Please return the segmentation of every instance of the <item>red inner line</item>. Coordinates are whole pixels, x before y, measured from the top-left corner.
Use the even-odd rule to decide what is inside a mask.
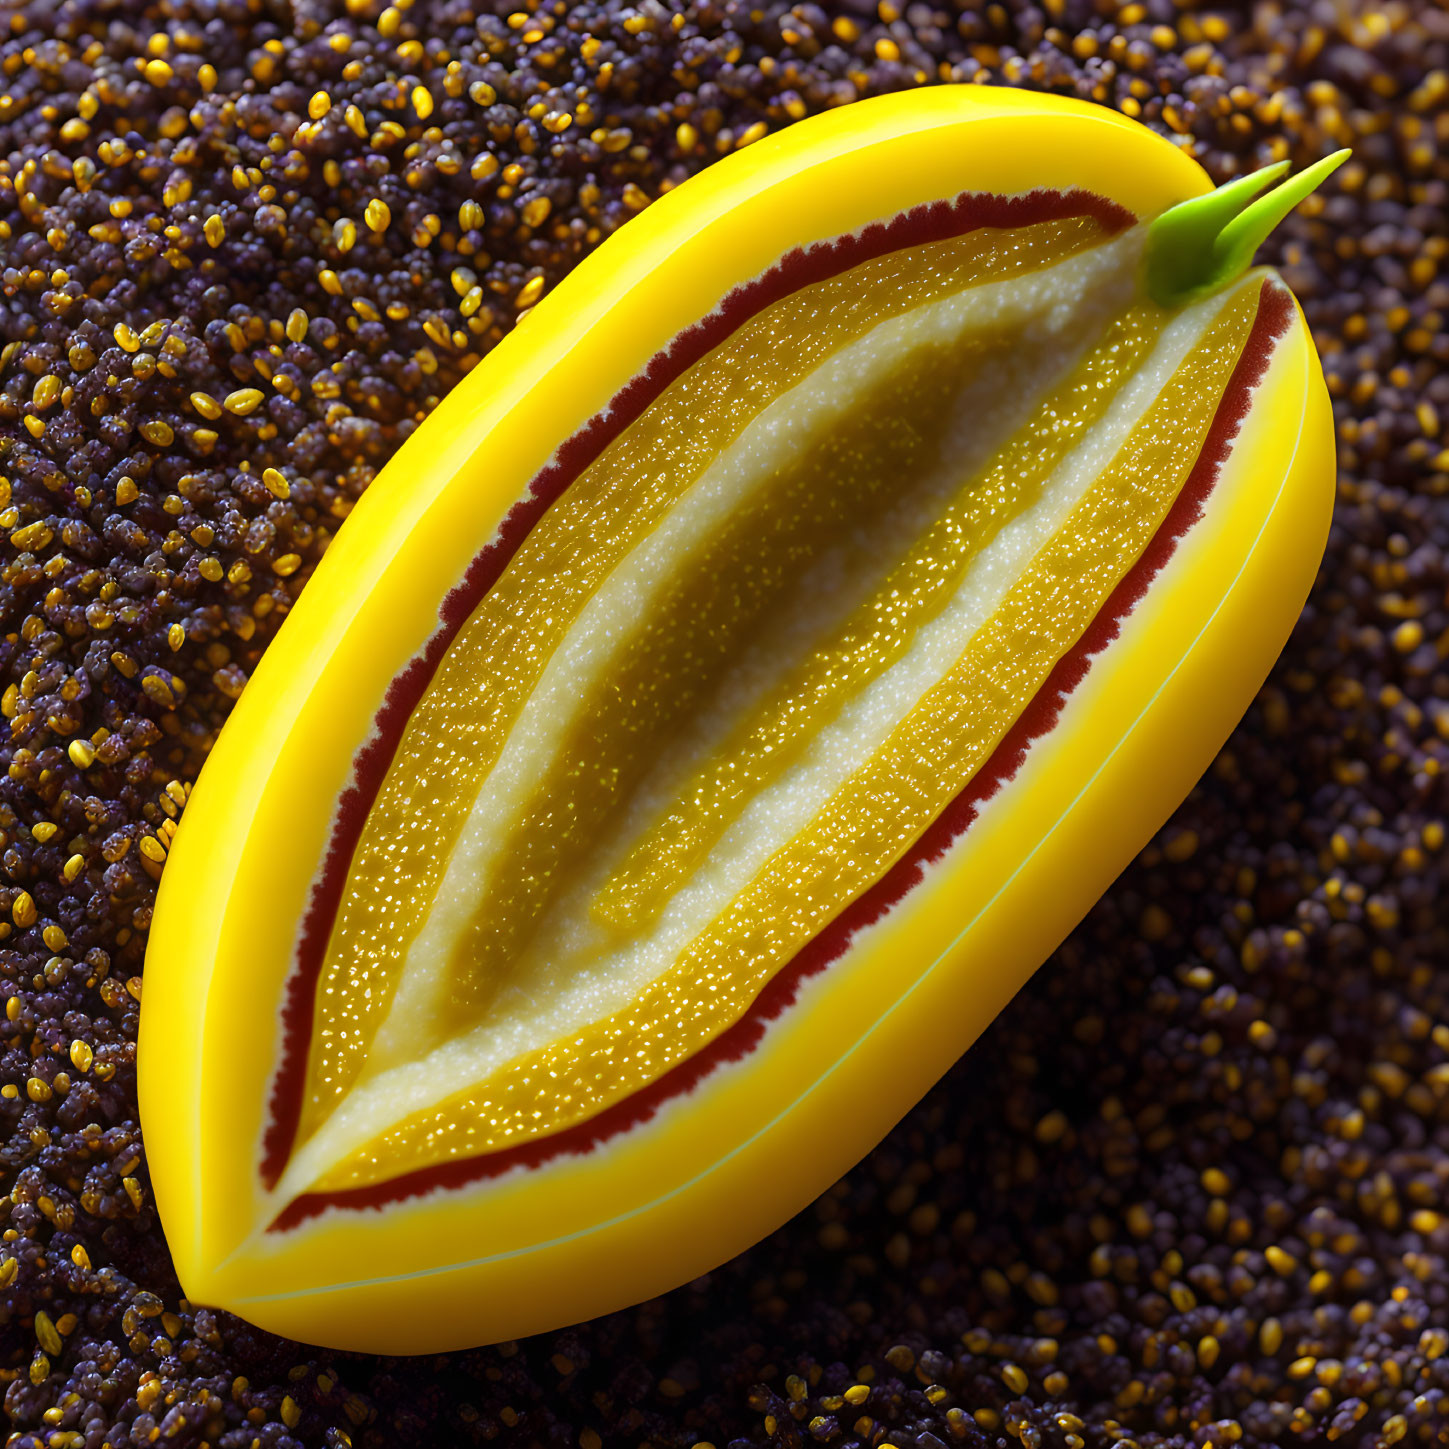
[[[732,294],[715,314],[680,337],[620,394],[614,405],[568,441],[443,604],[442,624],[425,651],[392,682],[373,737],[357,757],[354,782],[341,801],[328,859],[312,896],[284,1013],[284,1054],[275,1085],[263,1170],[269,1186],[279,1175],[295,1137],[311,1030],[316,982],[353,850],[406,722],[453,637],[549,503],[677,376],[749,317],[787,293],[894,249],[961,234],[984,225],[1019,225],[1071,215],[1093,215],[1111,232],[1131,222],[1126,212],[1085,193],[1038,193],[1018,198],[968,196],[919,209],[856,235],[791,254],[764,276]],[[272,1225],[272,1231],[294,1226],[331,1206],[365,1208],[491,1177],[513,1168],[590,1150],[601,1141],[652,1117],[664,1101],[688,1091],[718,1066],[745,1056],[762,1039],[766,1025],[796,999],[800,985],[842,953],[855,932],[878,919],[920,879],[923,867],[963,833],[984,801],[1016,773],[1030,744],[1053,726],[1062,704],[1175,548],[1177,538],[1197,520],[1276,339],[1291,319],[1291,303],[1283,290],[1266,287],[1254,327],[1214,418],[1197,463],[1155,537],[1075,647],[1060,662],[981,771],[886,876],[849,906],[767,984],[745,1015],[695,1056],[590,1120],[537,1141],[479,1156],[430,1166],[375,1185],[297,1198]]]

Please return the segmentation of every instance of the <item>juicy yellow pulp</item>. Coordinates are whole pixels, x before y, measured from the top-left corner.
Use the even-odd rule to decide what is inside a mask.
[[[692,1055],[743,1014],[771,976],[902,854],[977,771],[1151,537],[1189,471],[1253,320],[1252,286],[1170,316],[1136,292],[1139,228],[1112,242],[1088,218],[973,234],[891,255],[805,289],[759,314],[666,390],[549,509],[458,635],[409,723],[357,848],[323,969],[296,1185],[335,1190],[545,1135],[591,1117]]]

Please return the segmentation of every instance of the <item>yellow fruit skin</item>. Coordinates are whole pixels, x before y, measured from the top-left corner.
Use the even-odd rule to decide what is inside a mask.
[[[1157,829],[1211,761],[1268,672],[1308,593],[1326,535],[1334,471],[1330,409],[1308,330],[1295,310],[1205,511],[1018,771],[922,883],[802,992],[751,1054],[595,1151],[376,1211],[331,1211],[283,1234],[264,1231],[282,1205],[268,1198],[258,1172],[287,976],[309,889],[325,853],[333,811],[389,682],[426,643],[444,597],[551,454],[678,333],[789,250],[963,191],[1090,190],[1148,218],[1209,186],[1205,173],[1176,147],[1113,113],[1068,100],[981,87],[944,87],[858,103],[756,143],[659,200],[576,269],[446,400],[373,485],[333,544],[224,728],[184,815],[162,881],[149,949],[140,1038],[139,1091],[154,1190],[181,1281],[191,1300],[225,1307],[271,1331],[342,1348],[385,1353],[428,1352],[538,1332],[641,1300],[704,1272],[768,1232],[850,1168],[966,1048]]]

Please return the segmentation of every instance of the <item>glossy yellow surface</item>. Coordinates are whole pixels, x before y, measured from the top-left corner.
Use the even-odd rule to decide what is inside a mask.
[[[443,595],[555,447],[678,332],[789,249],[958,192],[1083,186],[1149,218],[1207,183],[1176,148],[1103,110],[1020,93],[948,88],[860,104],[764,141],[662,199],[581,267],[439,409],[355,511],[243,697],[191,800],[166,869],[148,963],[140,1064],[143,1115],[157,1197],[186,1292],[282,1333],[359,1349],[423,1351],[537,1330],[633,1301],[695,1275],[759,1236],[845,1170],[969,1043],[1185,793],[1250,699],[1292,622],[1315,569],[1331,498],[1332,442],[1321,378],[1301,321],[1280,344],[1206,512],[1017,775],[922,883],[804,992],[750,1056],[599,1150],[375,1212],[332,1212],[285,1234],[265,1231],[287,1198],[264,1190],[256,1169],[293,941],[339,793],[388,682],[428,637]]]

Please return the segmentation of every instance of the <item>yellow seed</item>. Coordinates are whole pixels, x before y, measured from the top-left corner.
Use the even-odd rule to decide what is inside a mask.
[[[170,81],[173,75],[172,67],[164,61],[159,59],[154,59],[147,62],[144,68],[146,79],[154,86],[161,86]]]
[[[174,439],[174,430],[164,421],[153,419],[141,425],[140,432],[144,438],[155,446],[164,447],[170,445]]]
[[[274,571],[280,576],[288,577],[297,571],[302,561],[299,555],[291,552],[276,559],[272,566]]]
[[[176,696],[170,685],[158,675],[153,673],[142,676],[142,689],[150,699],[168,709],[176,707]]]
[[[234,390],[224,399],[223,406],[227,412],[240,416],[247,416],[256,410],[264,400],[264,394],[257,388],[245,388]]]
[[[71,1257],[74,1264],[84,1270],[90,1270],[91,1262],[87,1251],[82,1244],[76,1243],[71,1250]]]
[[[521,212],[525,224],[531,227],[536,227],[542,224],[550,214],[552,207],[551,201],[546,197],[534,197],[525,203]]]
[[[343,289],[339,278],[333,270],[325,268],[319,271],[318,279],[324,290],[331,295],[338,296],[342,295]]]
[[[86,740],[78,739],[71,742],[67,749],[67,753],[71,761],[80,769],[88,769],[94,762],[96,758],[95,748]]]
[[[49,841],[58,831],[58,826],[51,822],[40,822],[31,828],[32,837],[39,843],[43,844]]]
[[[219,247],[224,240],[226,235],[225,225],[220,215],[214,213],[206,219],[203,228],[204,238],[213,249]]]
[[[42,938],[47,948],[53,952],[60,952],[68,946],[68,939],[62,928],[57,925],[52,924],[46,926],[42,932]]]
[[[542,295],[546,285],[546,279],[541,275],[536,275],[523,285],[515,297],[514,303],[517,308],[522,308],[534,305]]]
[[[43,412],[55,403],[61,392],[61,381],[57,375],[47,374],[37,381],[32,396],[32,406]]]
[[[69,1050],[69,1057],[74,1067],[79,1071],[84,1073],[90,1070],[94,1057],[93,1049],[88,1043],[80,1039],[72,1040]]]
[[[1271,1245],[1265,1250],[1264,1255],[1271,1268],[1281,1276],[1288,1276],[1295,1270],[1298,1265],[1296,1258],[1277,1245]]]
[[[310,119],[319,120],[328,114],[332,105],[331,97],[327,92],[319,90],[313,94],[308,103],[308,114]]]
[[[279,470],[270,467],[263,470],[262,481],[265,487],[278,499],[285,500],[289,498],[291,493],[290,486],[284,476]]]
[[[135,501],[139,495],[139,488],[133,479],[128,476],[122,476],[117,485],[115,498],[118,505],[124,506]]]
[[[391,222],[391,212],[387,204],[377,197],[367,203],[364,214],[364,219],[368,227],[375,233],[383,233]]]
[[[1057,1108],[1043,1116],[1036,1125],[1035,1132],[1036,1139],[1045,1146],[1058,1141],[1066,1134],[1070,1124],[1065,1114]]]
[[[1000,1371],[1000,1376],[1003,1382],[1011,1392],[1018,1394],[1024,1393],[1028,1386],[1029,1380],[1024,1370],[1014,1363],[1008,1363],[1003,1365]]]
[[[1424,640],[1424,630],[1422,624],[1417,620],[1406,620],[1397,626],[1391,636],[1391,641],[1398,652],[1405,654],[1412,653]]]
[[[299,1423],[301,1416],[300,1408],[290,1396],[284,1396],[280,1408],[280,1413],[285,1426],[289,1429],[295,1428]]]
[[[23,929],[32,926],[38,918],[38,913],[34,900],[28,891],[21,891],[12,904],[12,915],[15,925]]]
[[[42,1348],[48,1355],[57,1356],[63,1351],[63,1342],[53,1322],[45,1311],[41,1310],[34,1314],[34,1327],[36,1338]]]
[[[194,410],[207,419],[213,420],[221,416],[222,408],[210,395],[202,391],[195,391],[190,394],[189,400]]]
[[[35,1102],[45,1102],[51,1100],[54,1094],[50,1084],[39,1077],[32,1076],[27,1081],[26,1085],[27,1095]]]
[[[413,88],[411,95],[411,102],[416,113],[420,119],[426,119],[432,114],[434,107],[433,97],[426,87],[420,85]]]
[[[179,650],[185,641],[186,633],[184,626],[179,623],[173,623],[168,627],[167,638],[168,646],[173,652]]]
[[[474,200],[469,200],[462,203],[459,209],[458,217],[460,227],[466,231],[479,229],[483,224],[485,217],[481,204]]]
[[[304,341],[307,335],[310,320],[306,311],[301,308],[295,308],[289,313],[285,326],[285,333],[289,340],[295,343],[300,343]]]
[[[113,335],[117,344],[128,352],[134,352],[138,350],[140,345],[139,338],[133,329],[123,322],[118,322],[113,329]]]
[[[84,857],[78,853],[73,855],[67,860],[62,872],[67,883],[73,883],[84,867]]]

